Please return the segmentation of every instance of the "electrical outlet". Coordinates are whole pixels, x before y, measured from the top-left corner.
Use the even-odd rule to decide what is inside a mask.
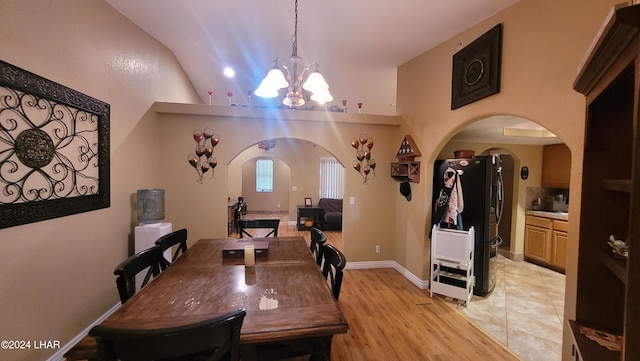
[[[380,245],[376,245],[376,253],[381,253],[381,247]]]

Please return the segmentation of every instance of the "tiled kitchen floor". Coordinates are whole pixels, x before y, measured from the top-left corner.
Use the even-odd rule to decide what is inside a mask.
[[[524,261],[514,261],[498,255],[498,271],[495,289],[485,299],[474,295],[468,307],[460,305],[455,307],[486,332],[505,345],[525,361],[561,361],[563,306],[564,308],[565,275]]]

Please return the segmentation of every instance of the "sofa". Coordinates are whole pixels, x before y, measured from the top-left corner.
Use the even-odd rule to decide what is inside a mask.
[[[321,198],[318,203],[319,208],[321,208],[320,221],[319,227],[323,230],[342,230],[342,221],[343,199]]]

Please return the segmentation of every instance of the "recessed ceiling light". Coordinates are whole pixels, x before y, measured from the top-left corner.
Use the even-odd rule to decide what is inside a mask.
[[[224,75],[229,78],[233,78],[235,76],[235,72],[232,68],[228,67],[227,66],[224,70]]]
[[[556,138],[557,136],[553,133],[545,129],[536,129],[516,128],[512,128],[505,127],[503,130],[503,135],[506,136],[532,137],[535,138]]]

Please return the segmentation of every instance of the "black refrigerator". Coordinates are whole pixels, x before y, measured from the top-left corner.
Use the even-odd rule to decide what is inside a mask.
[[[432,222],[432,226],[438,224],[442,228],[468,230],[471,226],[475,227],[474,262],[474,270],[475,282],[473,291],[475,295],[485,296],[493,290],[496,281],[497,255],[497,250],[502,240],[498,233],[498,226],[502,210],[503,191],[500,160],[498,155],[483,155],[470,158],[437,160],[434,166]]]

